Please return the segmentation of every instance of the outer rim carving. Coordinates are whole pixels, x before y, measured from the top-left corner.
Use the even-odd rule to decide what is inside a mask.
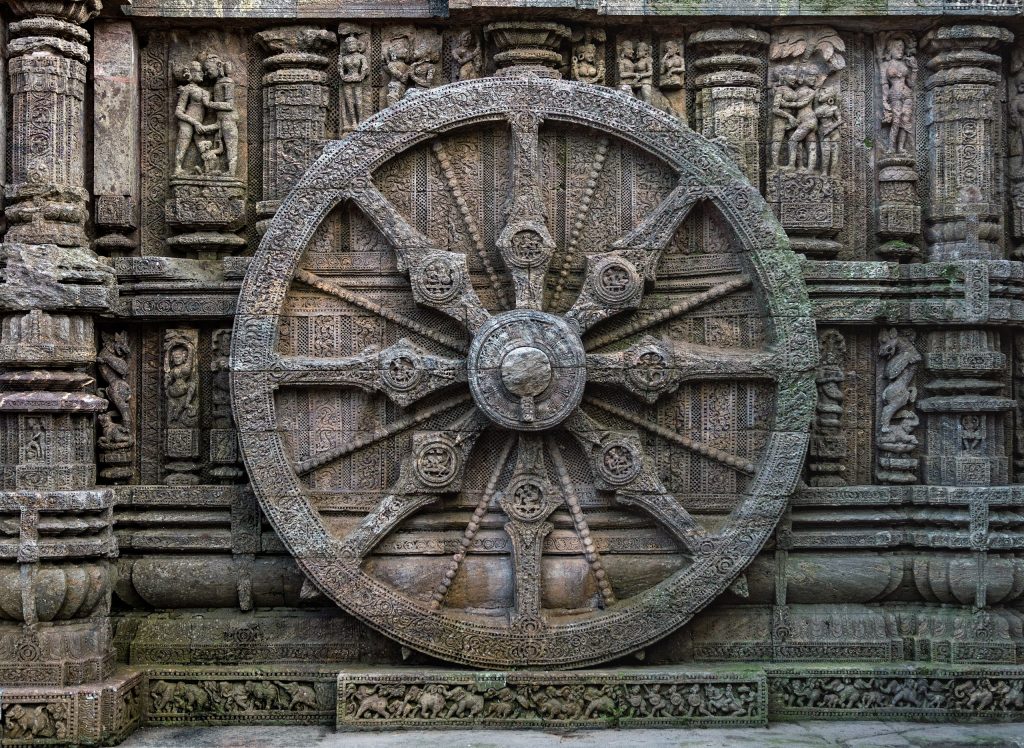
[[[760,549],[779,519],[802,466],[814,395],[813,354],[783,360],[776,397],[774,426],[747,492],[722,531],[695,556],[692,564],[654,587],[587,619],[548,626],[543,640],[521,641],[509,628],[462,619],[405,596],[362,572],[319,518],[287,457],[277,429],[270,370],[276,338],[276,321],[298,260],[317,226],[363,176],[406,149],[451,130],[478,122],[503,120],[508,110],[528,108],[547,120],[582,125],[637,145],[675,169],[684,181],[701,186],[737,235],[745,266],[757,289],[776,344],[792,351],[815,343],[805,289],[783,231],[758,192],[716,146],[679,123],[676,119],[614,90],[556,80],[494,78],[463,82],[425,92],[372,117],[344,141],[330,143],[278,210],[243,282],[232,342],[232,398],[243,454],[262,508],[304,571],[344,609],[405,644],[449,660],[485,667],[525,666],[576,667],[618,657],[667,635],[720,594]],[[399,617],[416,625],[395,626]]]

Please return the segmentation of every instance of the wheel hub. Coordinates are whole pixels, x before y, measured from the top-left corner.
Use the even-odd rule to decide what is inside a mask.
[[[578,334],[563,318],[533,310],[515,310],[491,317],[477,332],[469,352],[468,373],[471,392],[478,407],[494,422],[506,428],[522,431],[537,431],[549,429],[564,421],[581,400],[586,377],[584,348]]]

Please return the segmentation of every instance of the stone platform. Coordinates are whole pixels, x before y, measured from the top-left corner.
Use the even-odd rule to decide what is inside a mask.
[[[656,667],[569,671],[523,671],[493,672],[447,669],[309,667],[289,665],[202,667],[150,667],[118,670],[110,680],[99,685],[67,688],[8,688],[0,692],[0,746],[59,745],[114,745],[141,726],[185,729],[206,726],[319,726],[344,732],[431,729],[573,730],[577,729],[676,727],[723,728],[762,727],[783,720],[874,720],[1024,722],[1024,667],[940,667],[921,665],[754,665],[741,666]]]

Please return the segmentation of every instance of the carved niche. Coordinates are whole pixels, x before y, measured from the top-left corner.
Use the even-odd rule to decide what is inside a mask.
[[[345,141],[329,145],[278,211],[245,280],[232,341],[233,404],[246,464],[264,510],[305,572],[340,606],[406,644],[449,659],[481,666],[569,666],[606,660],[643,646],[682,624],[730,584],[772,531],[800,472],[815,393],[816,337],[794,257],[765,201],[715,145],[622,92],[555,80],[511,78],[468,81],[405,99]],[[732,232],[732,264],[711,272],[686,266],[675,241],[679,227],[695,207],[719,213]],[[351,261],[307,270],[310,239],[330,214],[341,214]],[[580,201],[557,196],[581,190],[597,155],[607,160],[573,257],[560,256]],[[445,169],[446,152],[460,153],[460,170]],[[371,263],[378,275],[343,270]],[[554,277],[569,290],[554,302]]]

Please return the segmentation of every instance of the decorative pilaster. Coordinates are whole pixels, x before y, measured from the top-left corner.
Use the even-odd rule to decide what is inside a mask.
[[[265,73],[262,79],[263,99],[263,183],[262,200],[256,205],[259,217],[258,230],[262,233],[280,204],[302,174],[318,155],[324,141],[329,92],[326,69],[330,59],[324,54],[336,44],[335,33],[309,26],[288,26],[269,29],[256,34],[256,38],[270,55],[264,60]],[[354,72],[360,81],[343,83],[342,88],[343,129],[350,129],[368,114],[367,94],[364,90],[369,70],[361,49],[365,47],[365,38],[344,25],[341,33],[352,32],[345,38],[352,38],[356,44],[350,44],[363,61]]]
[[[95,25],[93,49],[94,56],[93,73],[94,98],[93,113],[93,165],[94,225],[105,234],[96,239],[96,246],[109,254],[127,254],[138,244],[132,234],[138,223],[140,198],[139,153],[139,108],[138,43],[133,25],[127,21],[107,21]]]
[[[692,33],[688,41],[698,52],[694,66],[696,73],[696,130],[708,138],[722,137],[732,147],[745,174],[755,185],[760,184],[761,174],[760,139],[762,127],[760,112],[765,80],[763,54],[770,41],[768,33],[746,26],[716,26]]]
[[[989,486],[1006,484],[1009,479],[1005,415],[1015,409],[1016,401],[1003,395],[1003,373],[1007,357],[1000,349],[1000,336],[992,331],[967,329],[956,331],[937,331],[930,334],[925,362],[931,378],[926,385],[930,395],[919,403],[921,410],[928,414],[928,452],[925,468],[926,481],[932,485]]]
[[[932,71],[926,82],[931,170],[928,241],[928,260],[941,261],[998,258],[999,250],[1001,206],[997,181],[996,160],[1001,129],[998,120],[1001,116],[1000,94],[1002,58],[996,52],[1000,46],[1013,40],[1013,33],[999,26],[958,24],[938,27],[923,39],[923,49],[932,56],[926,66]]]
[[[11,146],[10,181],[6,186],[8,228],[5,241],[66,246],[85,246],[88,241],[84,231],[88,194],[85,188],[83,161],[85,136],[83,106],[90,34],[79,25],[99,13],[100,2],[56,2],[28,0],[14,0],[9,4],[21,19],[9,25],[8,61],[11,101]]]
[[[847,344],[839,330],[829,329],[819,334],[819,345],[821,352],[821,361],[816,371],[817,403],[808,460],[809,485],[817,487],[837,487],[847,485],[845,461],[847,456],[847,439],[843,429],[845,368]]]
[[[921,227],[921,209],[918,194],[918,173],[916,159],[916,132],[919,121],[917,102],[919,87],[919,73],[916,38],[908,32],[885,32],[876,37],[878,82],[881,98],[878,133],[876,140],[879,196],[878,219],[879,255],[888,260],[906,260],[919,257],[920,251],[916,245]]]

